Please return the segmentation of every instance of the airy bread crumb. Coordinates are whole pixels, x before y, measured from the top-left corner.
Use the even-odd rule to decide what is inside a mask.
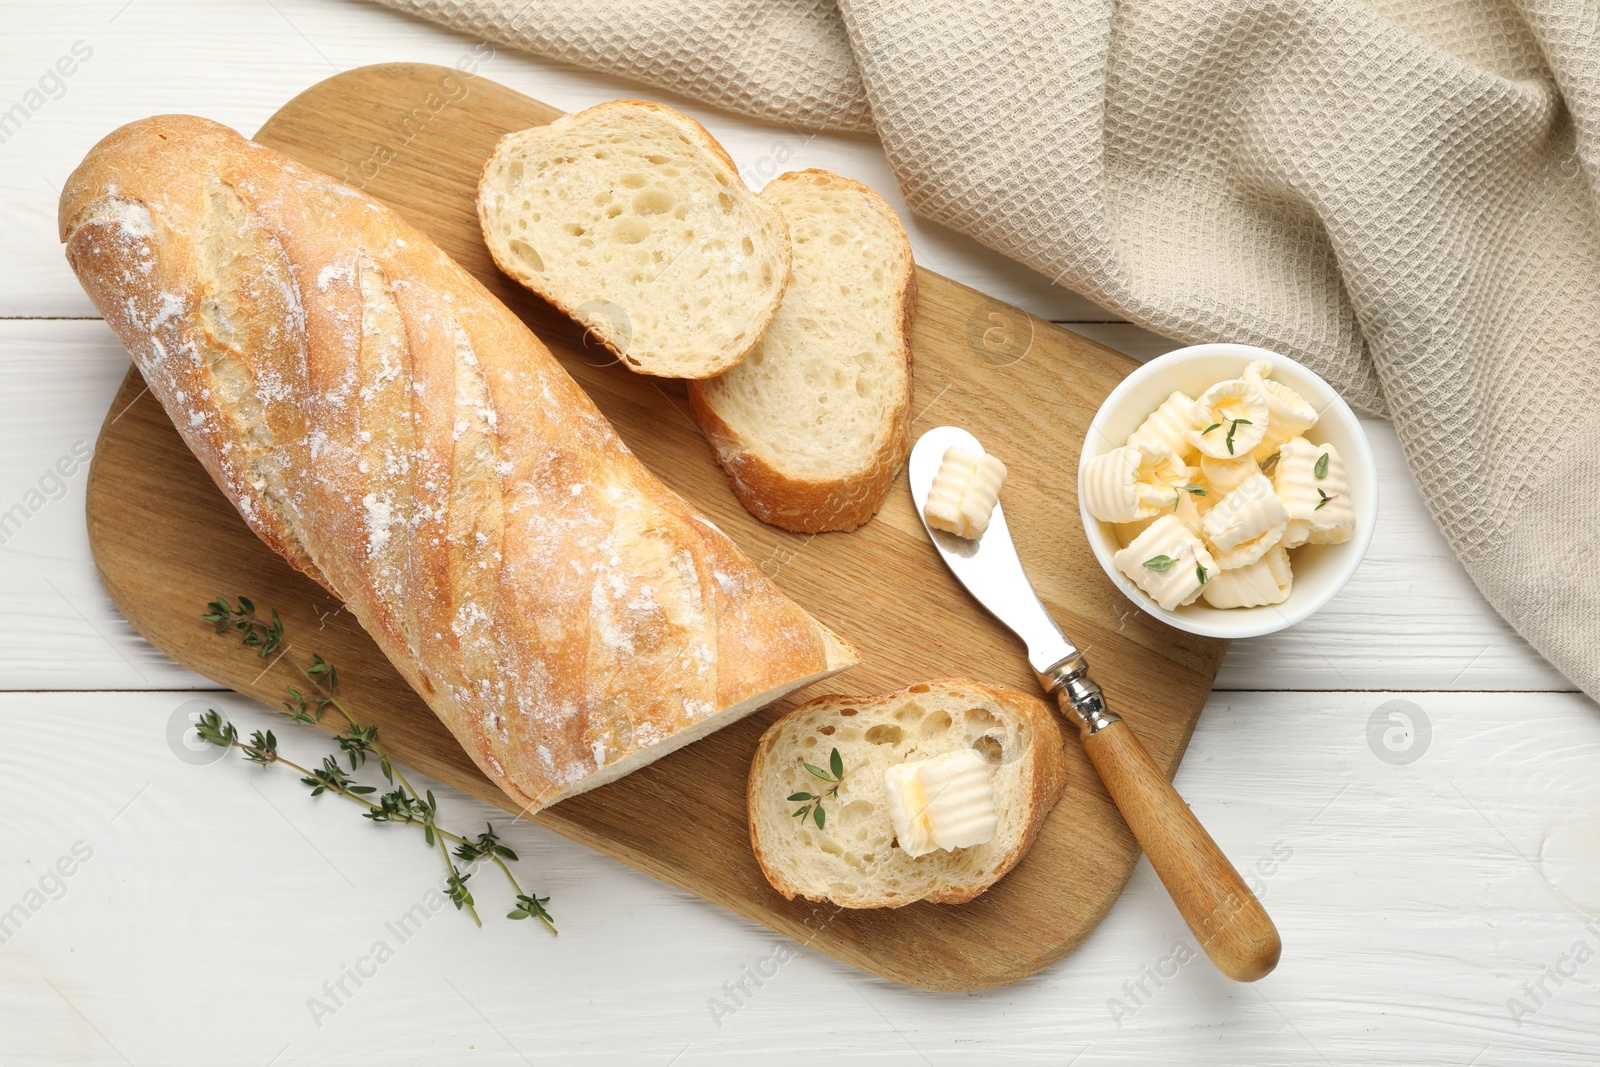
[[[485,166],[478,190],[478,209],[485,242],[500,269],[584,325],[630,369],[658,377],[701,378],[724,372],[746,356],[779,306],[789,275],[789,240],[782,216],[747,190],[730,158],[702,126],[673,109],[649,102],[618,100],[501,139]]]

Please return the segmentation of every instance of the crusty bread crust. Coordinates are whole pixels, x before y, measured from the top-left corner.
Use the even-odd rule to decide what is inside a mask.
[[[68,180],[60,204],[60,229],[70,263],[188,444],[252,529],[271,547],[338,595],[489,778],[531,811],[615,777],[854,660],[852,651],[785,596],[722,534],[640,465],[586,395],[520,321],[423,235],[374,200],[205,119],[167,115],[130,124],[102,140]]]
[[[551,284],[549,276],[528,269],[491,218],[495,176],[503,167],[508,154],[531,138],[558,138],[573,125],[604,123],[631,112],[648,114],[681,130],[693,144],[715,162],[728,180],[727,188],[758,206],[763,203],[747,191],[734,160],[704,126],[676,109],[651,101],[623,99],[608,101],[558,119],[548,125],[504,135],[486,161],[478,185],[477,208],[486,245],[500,270],[582,325],[629,369],[642,374],[689,379],[713,377],[738,364],[757,342],[778,309],[789,278],[791,257],[786,226],[780,213],[763,207],[763,224],[773,231],[781,261],[777,285],[767,300],[753,306],[756,313],[742,345],[719,348],[706,344],[694,365],[668,364],[654,360],[616,332],[614,323],[599,315],[585,322],[579,311],[586,300]]]
[[[788,899],[826,900],[851,909],[898,907],[920,900],[946,904],[967,903],[983,893],[1022,860],[1064,789],[1066,778],[1064,735],[1056,716],[1041,699],[1012,689],[955,677],[918,684],[871,697],[825,696],[807,702],[776,721],[762,736],[753,759],[746,791],[752,850],[770,884]],[[819,784],[802,772],[801,760],[826,766],[830,744],[837,744],[848,768],[883,741],[847,736],[867,722],[882,725],[895,709],[912,700],[933,708],[934,714],[972,707],[1010,722],[1007,737],[1022,752],[1005,752],[996,774],[997,802],[1009,796],[1013,803],[1001,809],[995,841],[953,853],[939,851],[913,859],[901,855],[878,868],[905,876],[897,887],[886,883],[841,887],[791,861],[798,853],[797,836],[811,835],[813,829],[794,817],[787,796],[795,787],[814,788]],[[871,795],[874,782],[852,782],[847,769],[845,785],[830,806],[830,819],[837,821],[841,811]],[[799,746],[810,731],[827,737],[807,750]],[[846,832],[842,848],[859,847]],[[872,818],[889,819],[886,812]]]
[[[916,295],[916,269],[900,223],[892,208],[869,187],[828,171],[814,169],[782,174],[763,189],[760,198],[771,202],[795,185],[854,192],[856,203],[889,219],[900,243],[899,256],[885,256],[886,263],[900,259],[900,276],[894,283],[896,338],[904,360],[904,376],[879,426],[872,458],[843,476],[811,477],[783,467],[784,458],[734,428],[718,409],[715,382],[690,382],[688,390],[691,413],[706,436],[738,499],[750,513],[767,523],[796,532],[811,533],[854,530],[873,518],[909,454],[912,393],[911,335]]]

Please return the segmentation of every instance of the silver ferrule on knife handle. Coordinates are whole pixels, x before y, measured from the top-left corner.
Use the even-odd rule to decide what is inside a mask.
[[[1088,677],[1087,665],[1081,653],[1073,653],[1036,676],[1044,690],[1055,695],[1064,714],[1085,736],[1093,734],[1119,721],[1121,717],[1107,709],[1099,686]]]

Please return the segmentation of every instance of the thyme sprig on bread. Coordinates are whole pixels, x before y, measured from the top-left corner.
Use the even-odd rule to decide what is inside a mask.
[[[789,802],[806,802],[793,813],[793,817],[803,820],[809,815],[819,830],[825,828],[826,815],[823,806],[824,800],[836,798],[845,778],[845,769],[839,749],[835,747],[831,752],[829,769],[825,770],[809,763],[803,763],[804,769],[814,777],[830,785],[824,792],[814,794],[808,791],[795,792],[787,798]]]

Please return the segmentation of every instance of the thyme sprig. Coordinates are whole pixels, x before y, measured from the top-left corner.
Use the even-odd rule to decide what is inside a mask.
[[[1229,455],[1233,455],[1235,451],[1234,437],[1239,425],[1253,425],[1252,421],[1244,418],[1226,420],[1229,427],[1225,439]],[[1206,426],[1201,432],[1202,437],[1219,428],[1223,425],[1221,421]]]
[[[791,802],[804,802],[801,807],[792,813],[793,817],[803,820],[809,815],[819,830],[825,828],[825,813],[823,801],[836,798],[845,777],[845,770],[841,754],[836,747],[832,749],[828,771],[808,763],[803,763],[805,770],[814,777],[829,784],[829,788],[818,793],[799,791],[786,798]]]
[[[319,724],[327,708],[333,707],[345,721],[346,730],[334,737],[350,768],[348,772],[336,755],[325,756],[318,767],[308,769],[279,754],[277,738],[271,730],[253,732],[248,743],[240,740],[236,728],[213,709],[201,716],[194,729],[200,738],[219,747],[239,749],[247,761],[264,767],[277,763],[298,772],[313,797],[332,792],[364,807],[364,819],[418,826],[428,847],[437,848],[446,867],[446,894],[457,909],[466,911],[477,925],[483,925],[468,883],[474,873],[461,871],[454,860],[470,863],[487,860],[500,867],[518,900],[508,919],[538,918],[553,934],[557,930],[545,905],[549,899],[525,892],[505,861],[517,862],[516,853],[500,842],[491,825],[474,840],[437,826],[437,802],[430,789],[419,794],[378,741],[378,727],[361,724],[339,697],[337,670],[315,652],[305,664],[292,657],[277,610],[262,618],[249,598],[240,595],[234,604],[221,597],[207,604],[207,611],[200,616],[220,633],[238,632],[243,646],[255,650],[258,657],[286,663],[307,680],[308,691],[290,685],[279,714],[301,724]],[[351,774],[373,758],[391,789],[373,799],[378,787],[360,783]],[[446,842],[456,843],[453,858]]]
[[[1229,455],[1235,454],[1235,446],[1234,444],[1235,434],[1239,425],[1254,425],[1249,419],[1238,418],[1230,420],[1230,424],[1228,432],[1225,439]]]
[[[1176,558],[1162,553],[1143,562],[1143,567],[1159,572],[1165,572],[1180,561]],[[1205,584],[1208,579],[1207,570],[1203,565],[1197,564],[1195,573],[1200,584]]]
[[[507,919],[518,920],[535,917],[553,933],[557,932],[552,917],[544,906],[550,897],[539,897],[524,892],[505,861],[518,862],[518,856],[513,850],[501,843],[489,823],[484,834],[480,834],[476,840],[459,844],[455,850],[455,855],[465,862],[474,862],[486,859],[497,865],[512,885],[518,906],[507,914]]]

